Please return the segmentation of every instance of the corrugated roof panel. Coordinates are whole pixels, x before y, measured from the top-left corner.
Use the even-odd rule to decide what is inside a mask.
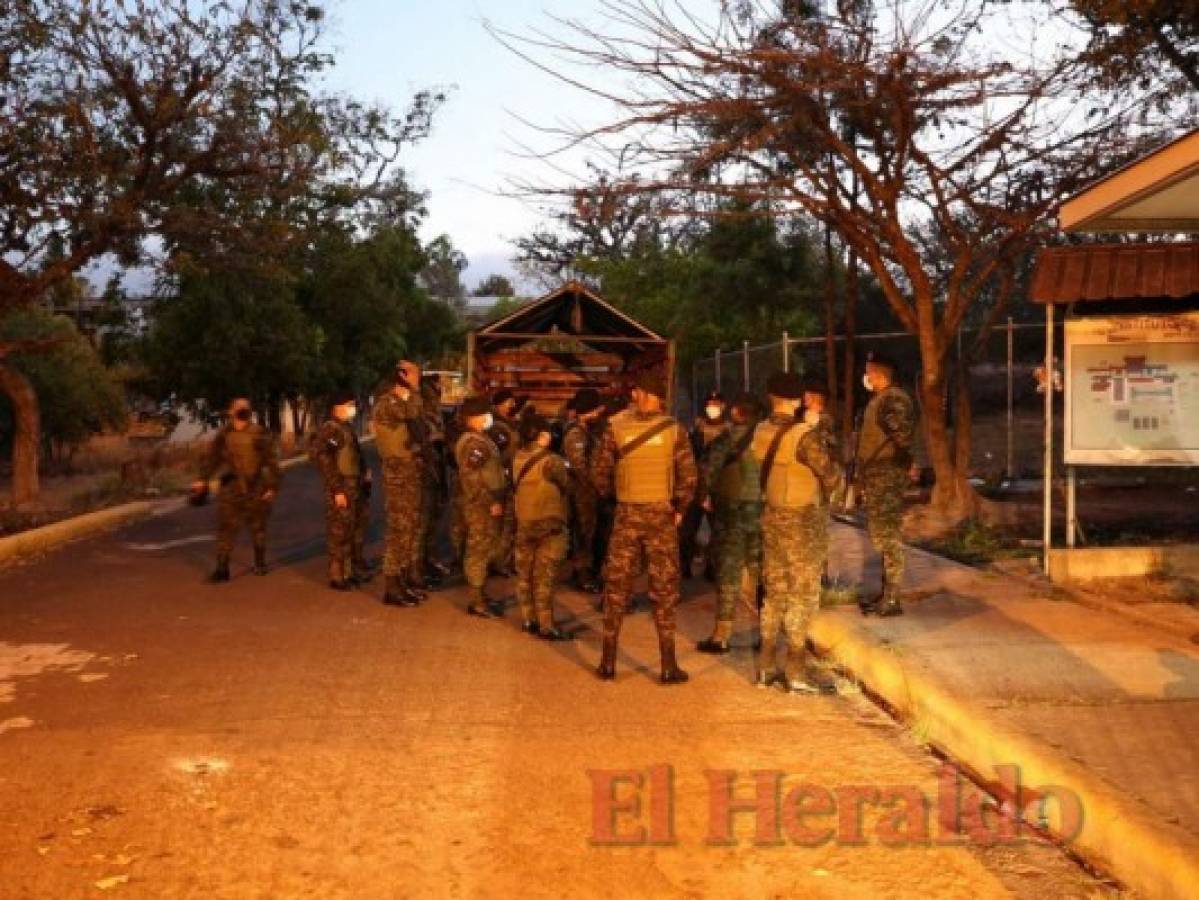
[[[1171,244],[1139,244],[1091,245],[1047,248],[1039,252],[1031,284],[1030,297],[1036,303],[1072,303],[1082,301],[1165,298],[1199,298],[1199,242]]]

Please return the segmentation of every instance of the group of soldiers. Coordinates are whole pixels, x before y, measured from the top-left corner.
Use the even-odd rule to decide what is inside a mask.
[[[845,489],[845,462],[821,385],[781,371],[767,380],[767,410],[747,395],[727,406],[719,394],[708,397],[700,420],[691,432],[666,413],[667,380],[660,372],[638,376],[625,408],[583,388],[566,406],[564,431],[507,391],[466,399],[450,422],[443,418],[437,384],[404,360],[373,403],[371,416],[381,468],[386,518],[383,603],[398,606],[418,606],[450,571],[432,553],[443,502],[450,497],[451,542],[470,594],[466,612],[486,620],[503,617],[505,604],[487,591],[490,576],[514,576],[523,630],[546,641],[572,639],[554,617],[554,596],[561,565],[570,557],[575,587],[602,596],[601,680],[614,678],[620,632],[638,577],[645,573],[659,641],[662,684],[684,683],[689,677],[677,664],[675,626],[682,579],[689,576],[704,517],[711,528],[705,568],[718,584],[719,596],[713,633],[697,645],[701,653],[728,654],[738,602],[752,604],[760,623],[756,683],[808,694],[826,688],[809,670],[804,650],[809,623],[819,606],[827,558],[830,512]],[[872,542],[882,555],[882,590],[858,601],[864,615],[901,614],[900,592],[904,563],[899,524],[915,434],[915,407],[897,383],[894,364],[878,357],[867,363],[863,383],[872,396],[862,415],[852,460]],[[350,392],[332,398],[329,414],[309,448],[324,483],[329,586],[336,590],[352,590],[374,576],[363,552],[373,480],[355,429],[357,399]],[[243,523],[252,531],[255,574],[266,574],[265,525],[280,480],[270,433],[253,423],[248,401],[237,400],[211,448],[195,490],[199,496],[215,474],[221,481],[217,566],[210,580],[227,581],[233,538]]]

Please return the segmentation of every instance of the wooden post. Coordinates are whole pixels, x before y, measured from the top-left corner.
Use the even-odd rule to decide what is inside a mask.
[[[783,357],[782,364],[782,368],[784,372],[790,372],[790,358],[789,351],[790,341],[788,332],[784,330],[782,337],[782,353]]]
[[[1007,359],[1006,374],[1007,404],[1006,457],[1005,471],[1006,477],[1010,480],[1014,479],[1014,354],[1013,319],[1009,316],[1007,320]]]
[[[1044,427],[1043,486],[1043,568],[1047,575],[1050,569],[1050,555],[1052,544],[1052,488],[1053,466],[1053,363],[1054,337],[1054,304],[1046,303],[1046,328],[1044,362]]]
[[[476,349],[476,333],[472,331],[467,333],[466,390],[468,396],[475,394],[475,377],[476,363],[475,359]]]

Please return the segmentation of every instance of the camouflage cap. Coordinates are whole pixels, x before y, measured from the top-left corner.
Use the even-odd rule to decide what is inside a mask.
[[[484,397],[470,397],[463,401],[460,411],[461,415],[465,418],[487,415],[491,412],[491,403]]]
[[[775,372],[767,381],[767,393],[773,397],[786,400],[798,400],[802,398],[804,387],[803,381],[797,373],[787,372]]]
[[[650,370],[639,373],[634,383],[634,388],[664,399],[668,393],[667,378],[660,372]]]

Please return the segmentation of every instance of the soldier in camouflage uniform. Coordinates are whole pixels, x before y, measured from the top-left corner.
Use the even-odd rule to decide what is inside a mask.
[[[696,645],[701,652],[719,654],[729,653],[737,600],[742,597],[744,580],[756,589],[761,580],[762,543],[761,520],[763,508],[758,465],[751,448],[758,417],[758,405],[752,397],[741,397],[731,407],[731,428],[713,441],[701,473],[701,481],[709,487],[705,505],[718,525],[714,532],[720,535],[717,557],[719,594],[716,619],[712,636]]]
[[[709,541],[705,554],[705,577],[713,581],[716,577],[717,548],[720,540],[718,524],[714,516],[703,507],[702,502],[708,494],[708,489],[704,482],[704,475],[708,454],[715,440],[728,432],[729,424],[725,415],[725,401],[718,392],[711,392],[705,399],[703,410],[691,432],[690,437],[700,476],[696,500],[685,513],[680,529],[680,554],[683,577],[690,578],[692,565],[697,545],[698,534],[706,516],[710,531]]]
[[[591,464],[596,442],[593,426],[602,412],[599,394],[593,389],[585,388],[579,390],[572,402],[576,419],[567,427],[562,442],[564,455],[569,466],[570,476],[570,496],[575,526],[573,564],[573,582],[578,589],[588,593],[595,593],[599,590],[595,561],[595,546],[599,498],[591,474]]]
[[[443,511],[443,499],[446,495],[445,426],[441,408],[440,381],[434,376],[421,376],[420,370],[414,363],[404,362],[409,368],[407,373],[411,383],[420,385],[419,396],[422,423],[426,434],[424,459],[425,477],[422,481],[422,502],[420,520],[420,532],[417,545],[418,569],[426,587],[438,587],[449,570],[435,558],[438,527]]]
[[[347,591],[370,578],[363,554],[366,528],[369,516],[369,495],[371,484],[371,474],[364,461],[358,439],[352,424],[357,415],[356,398],[352,392],[341,392],[333,397],[330,417],[320,428],[315,438],[314,452],[316,461],[323,478],[325,491],[329,586],[336,590]]]
[[[521,426],[522,449],[517,453],[514,462],[514,501],[517,524],[515,551],[517,575],[517,599],[523,619],[523,630],[547,640],[567,640],[568,636],[555,625],[553,607],[554,587],[560,565],[567,555],[569,540],[567,520],[570,483],[566,460],[551,451],[552,434],[549,424],[543,417],[535,414],[526,417]]]
[[[386,518],[385,550],[383,568],[385,579],[383,602],[388,605],[415,606],[425,599],[421,586],[423,580],[418,545],[421,538],[422,488],[425,477],[426,434],[411,379],[411,370],[401,363],[392,380],[390,389],[376,400],[373,412],[373,423],[377,449],[381,460]]]
[[[766,688],[777,679],[776,644],[781,626],[788,642],[784,671],[785,687],[794,692],[817,692],[807,675],[805,643],[810,622],[819,607],[822,574],[828,546],[828,517],[824,486],[835,478],[837,465],[814,412],[796,419],[804,388],[798,374],[778,372],[769,379],[768,390],[772,413],[769,419],[756,427],[751,451],[760,468],[759,480],[766,506],[762,521],[766,593],[760,621],[761,632],[757,684]]]
[[[510,390],[501,389],[492,397],[492,424],[487,433],[500,452],[506,472],[511,479],[513,461],[519,446],[518,427],[514,417],[518,400]],[[495,564],[496,574],[509,575],[513,572],[513,562],[515,531],[515,512],[509,494],[501,522],[500,541]]]
[[[639,377],[633,392],[633,407],[609,419],[592,467],[594,484],[602,495],[615,494],[617,504],[606,564],[602,656],[596,674],[605,681],[614,678],[618,639],[624,615],[643,556],[647,559],[650,592],[659,639],[662,684],[683,683],[689,676],[677,665],[675,647],[675,609],[681,596],[677,529],[683,513],[694,499],[698,478],[694,457],[685,431],[662,410],[667,391],[665,378],[648,372]]]
[[[504,510],[509,498],[508,479],[502,454],[488,435],[493,424],[491,406],[485,398],[471,398],[463,403],[461,413],[466,430],[457,441],[455,452],[460,482],[461,513],[465,530],[463,569],[472,596],[467,612],[483,618],[493,618],[502,614],[502,605],[488,598],[485,588],[490,566],[494,563],[501,549],[501,530]]]
[[[901,532],[904,493],[907,485],[916,425],[915,407],[911,397],[896,384],[896,367],[891,361],[875,355],[866,365],[864,384],[873,395],[863,414],[856,458],[856,470],[871,542],[882,556],[882,589],[880,594],[861,602],[863,615],[895,616],[903,613],[900,598],[905,563]]]
[[[237,398],[229,406],[227,423],[216,435],[202,464],[199,478],[191,487],[196,497],[206,497],[210,480],[215,477],[219,479],[217,555],[217,565],[208,580],[213,583],[227,582],[230,578],[229,564],[236,536],[244,524],[251,532],[254,555],[254,575],[267,575],[265,556],[266,528],[280,476],[274,440],[269,431],[252,421],[252,410],[247,398]]]

